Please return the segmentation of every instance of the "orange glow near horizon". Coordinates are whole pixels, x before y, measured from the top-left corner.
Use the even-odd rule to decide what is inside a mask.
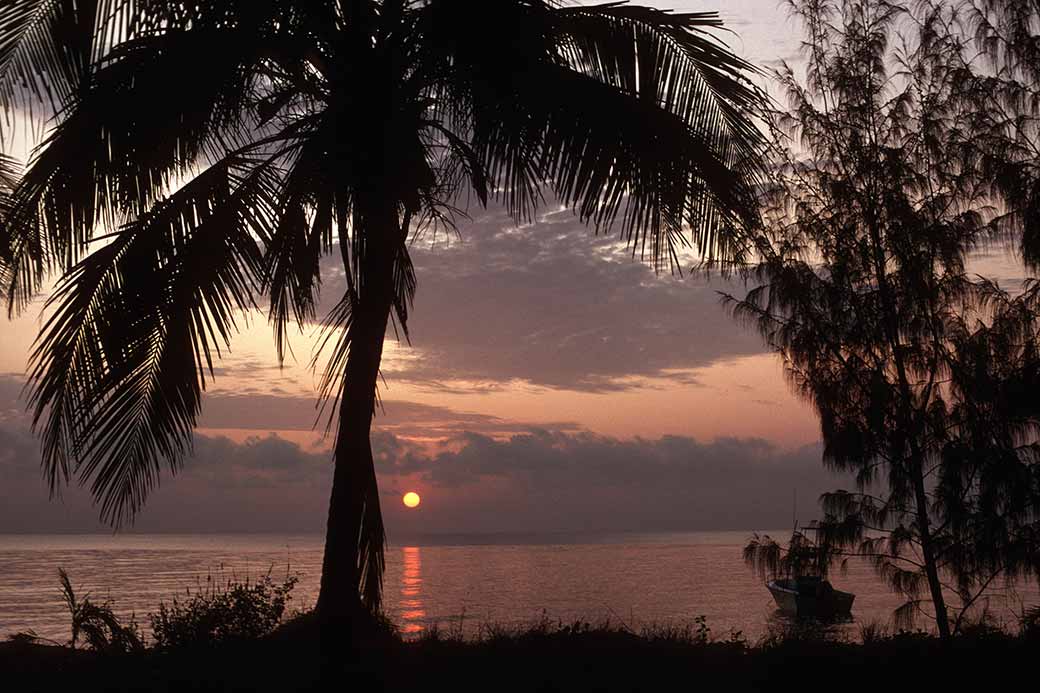
[[[621,389],[583,391],[543,387],[520,381],[503,382],[493,391],[474,383],[445,379],[438,388],[394,377],[398,365],[422,356],[421,340],[413,348],[390,339],[384,354],[387,378],[379,388],[387,406],[380,414],[395,415],[398,401],[438,408],[426,418],[412,418],[386,429],[387,418],[378,415],[374,426],[429,445],[445,442],[451,431],[451,414],[473,412],[497,419],[507,431],[515,424],[553,427],[562,423],[602,435],[624,439],[678,435],[709,441],[722,437],[759,437],[789,449],[819,440],[819,424],[810,405],[791,392],[778,358],[770,354],[743,356],[699,367],[665,372],[656,377],[634,378]],[[270,328],[262,316],[254,315],[242,320],[242,333],[236,336],[233,350],[222,362],[223,373],[208,383],[208,394],[231,394],[247,398],[251,395],[296,398],[291,405],[307,410],[297,426],[265,419],[263,413],[244,409],[236,416],[225,415],[214,425],[207,425],[205,403],[200,434],[226,437],[237,443],[274,434],[315,452],[328,452],[334,436],[323,437],[325,420],[311,410],[317,399],[315,377],[305,357],[315,351],[316,332],[297,336],[295,346],[301,358],[279,367],[272,347]],[[29,355],[43,315],[38,307],[10,322],[0,354],[0,374],[24,375]]]

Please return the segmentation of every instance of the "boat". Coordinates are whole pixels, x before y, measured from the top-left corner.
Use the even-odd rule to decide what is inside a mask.
[[[781,612],[787,615],[802,618],[821,618],[826,619],[848,617],[856,595],[834,589],[828,581],[816,576],[803,576],[796,578],[780,578],[768,581],[767,586]]]

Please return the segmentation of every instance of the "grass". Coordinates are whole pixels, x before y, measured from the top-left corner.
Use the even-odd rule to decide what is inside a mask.
[[[11,690],[154,691],[269,691],[353,689],[399,691],[618,691],[695,689],[753,691],[792,687],[837,687],[844,691],[931,689],[970,690],[1030,672],[1040,651],[1040,636],[989,631],[959,637],[946,647],[924,632],[887,634],[874,628],[863,643],[823,636],[806,629],[777,634],[753,645],[742,640],[701,638],[696,627],[635,632],[609,623],[539,624],[524,629],[488,628],[477,639],[463,639],[456,633],[431,630],[415,641],[404,641],[385,629],[377,645],[352,651],[345,648],[323,658],[313,623],[306,616],[290,621],[266,637],[164,651],[156,649],[117,655],[21,642],[0,643],[0,669]]]
[[[366,639],[355,648],[321,637],[314,614],[296,615],[271,628],[251,628],[274,607],[281,613],[287,594],[272,584],[253,584],[248,591],[233,585],[190,598],[178,611],[186,634],[198,633],[200,618],[225,617],[251,626],[234,637],[213,638],[221,626],[204,619],[203,637],[183,637],[175,644],[153,640],[150,647],[121,650],[101,644],[90,649],[46,645],[24,636],[0,644],[0,674],[6,691],[320,691],[324,690],[399,691],[608,691],[675,690],[770,691],[776,689],[834,687],[843,691],[912,690],[979,690],[1030,673],[1040,652],[1040,615],[1024,619],[1022,631],[1013,633],[985,622],[973,624],[948,645],[923,632],[892,632],[876,623],[862,626],[858,637],[806,623],[775,627],[756,644],[736,633],[716,637],[703,617],[686,626],[648,627],[636,631],[619,622],[553,622],[547,618],[524,628],[484,624],[475,637],[464,638],[461,622],[446,630],[434,628],[407,642],[385,618],[369,621]]]

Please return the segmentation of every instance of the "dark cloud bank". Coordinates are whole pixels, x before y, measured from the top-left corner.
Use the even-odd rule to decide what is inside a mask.
[[[686,437],[624,440],[572,430],[531,429],[499,437],[472,431],[453,432],[436,451],[384,430],[373,437],[390,537],[435,533],[686,530],[691,529],[768,529],[790,525],[792,492],[797,489],[804,519],[812,515],[812,498],[843,483],[822,469],[816,445],[788,452],[759,439],[721,439],[706,444]],[[178,476],[164,479],[133,527],[138,531],[194,532],[201,531],[319,532],[323,526],[331,474],[328,451],[307,449],[273,435],[258,435],[238,444],[226,438],[199,435],[195,453]],[[61,500],[49,501],[38,467],[38,446],[21,421],[8,418],[0,423],[0,532],[103,531],[85,493],[77,488],[66,489]],[[419,513],[403,510],[399,501],[401,492],[417,488],[425,499]]]

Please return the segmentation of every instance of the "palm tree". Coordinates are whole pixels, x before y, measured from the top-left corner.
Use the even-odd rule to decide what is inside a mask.
[[[754,195],[761,139],[752,117],[760,96],[749,80],[752,69],[714,37],[721,23],[714,13],[673,13],[615,2],[583,8],[549,0],[194,0],[16,0],[0,10],[0,99],[11,123],[44,121],[45,137],[20,176],[3,219],[1,276],[11,312],[22,310],[56,272],[62,275],[49,303],[52,310],[30,359],[31,407],[43,444],[43,467],[53,489],[74,477],[89,484],[105,519],[117,524],[133,517],[165,467],[175,471],[191,445],[202,393],[241,313],[265,294],[281,359],[289,326],[315,320],[323,255],[338,252],[346,272],[346,290],[325,322],[331,350],[320,394],[338,408],[334,474],[318,610],[321,614],[347,615],[360,601],[374,609],[380,601],[384,536],[369,436],[384,338],[390,321],[407,337],[408,310],[417,285],[408,242],[422,228],[450,225],[467,199],[499,201],[518,220],[528,219],[549,195],[597,230],[614,229],[657,268],[678,262],[681,245],[693,243],[707,257],[729,259],[741,253],[741,232],[756,221]]]

